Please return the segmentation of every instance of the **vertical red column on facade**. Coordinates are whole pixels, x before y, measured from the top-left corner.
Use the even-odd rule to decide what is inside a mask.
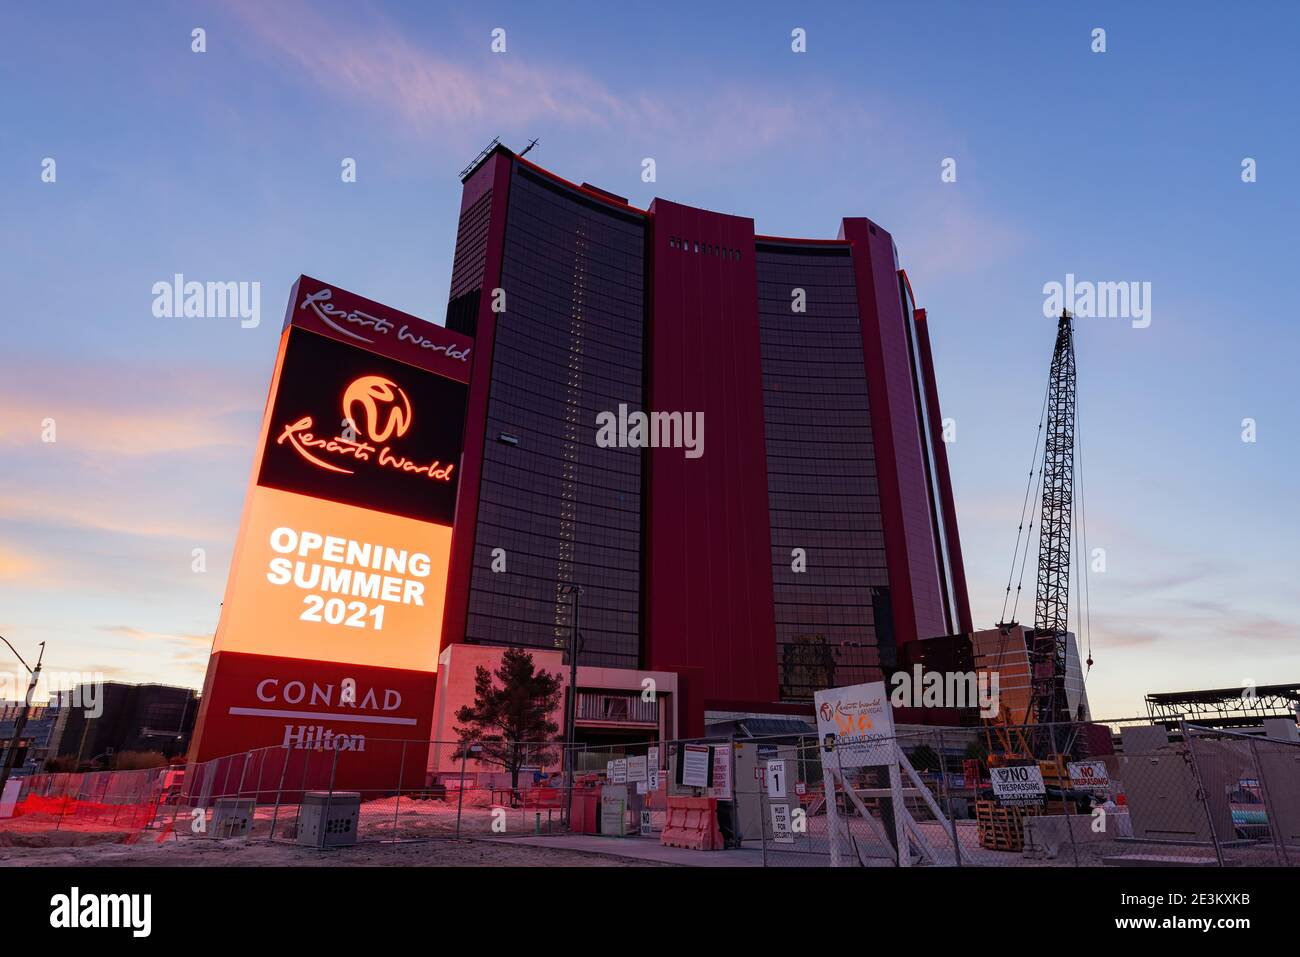
[[[904,318],[891,235],[865,218],[844,218],[839,236],[852,244],[854,267],[884,536],[897,645],[945,633],[942,592],[934,552],[935,537],[929,501],[929,483],[926,476],[908,331]]]
[[[464,184],[461,212],[488,191],[492,192],[482,287],[477,317],[458,499],[450,552],[449,574],[443,621],[442,646],[465,640],[484,450],[496,315],[493,311],[493,292],[501,283],[509,189],[513,158],[504,152],[498,152],[489,158]]]
[[[648,451],[646,643],[647,666],[657,669],[699,668],[704,681],[704,701],[715,708],[729,702],[776,702],[775,635],[753,220],[695,209],[657,199],[651,207],[651,262],[647,411],[704,413],[704,455],[691,459],[679,447]]]
[[[926,309],[916,309],[914,315],[924,382],[924,392],[931,432],[931,439],[943,514],[944,528],[948,549],[949,570],[952,576],[958,627],[961,632],[968,633],[973,630],[968,594],[949,468],[943,436],[943,427],[929,335]]]

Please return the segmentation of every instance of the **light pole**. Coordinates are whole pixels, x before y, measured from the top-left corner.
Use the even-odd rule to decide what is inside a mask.
[[[567,792],[565,821],[572,831],[572,807],[576,773],[576,756],[575,751],[577,698],[577,660],[581,645],[579,626],[580,597],[583,593],[582,586],[574,584],[566,585],[564,592],[571,596],[573,605],[571,631],[568,643],[569,663],[569,680],[566,698],[565,757],[565,765],[568,787]]]
[[[0,635],[0,640],[4,642],[22,665],[31,674],[24,701],[15,721],[14,731],[9,743],[4,759],[0,764],[0,795],[2,795],[18,752],[18,746],[26,724],[32,698],[41,668],[45,643],[40,643],[40,650],[35,669],[31,668],[7,639]]]

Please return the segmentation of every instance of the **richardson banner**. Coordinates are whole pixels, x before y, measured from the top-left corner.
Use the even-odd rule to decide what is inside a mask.
[[[267,746],[339,752],[337,788],[393,787],[403,752],[392,740],[428,741],[463,438],[471,339],[304,276],[292,293],[200,708],[190,759],[201,761]],[[423,770],[424,755],[409,757]]]

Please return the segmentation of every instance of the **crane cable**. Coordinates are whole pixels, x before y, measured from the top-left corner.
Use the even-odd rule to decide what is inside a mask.
[[[1033,521],[1030,517],[1029,535],[1025,536],[1025,520],[1038,459],[1038,449],[1041,441],[1051,384],[1050,377],[1045,391],[1031,461],[1018,529],[1017,537],[1005,592],[1001,615],[1001,622],[1007,622],[1007,605],[1011,597],[1011,584],[1015,574],[1017,557],[1021,559],[1021,572],[1017,587],[1016,598],[1012,613],[1013,618],[1017,607],[1022,584],[1025,564],[1032,535]],[[1036,508],[1041,489],[1041,469],[1039,469],[1039,490],[1034,499]],[[1020,549],[1022,537],[1025,541],[1025,557],[1021,558]]]
[[[1034,502],[1026,537],[1025,548],[1021,555],[1021,567],[1011,614],[1014,621],[1018,610],[1018,605],[1022,590],[1025,571],[1033,540],[1032,531],[1034,526],[1033,515],[1040,515],[1045,475],[1045,469],[1040,467],[1038,486],[1034,498]],[[1041,541],[1042,525],[1041,520],[1039,525]]]
[[[1079,628],[1083,634],[1079,636],[1086,642],[1087,652],[1086,666],[1083,670],[1083,679],[1085,686],[1090,669],[1093,663],[1091,637],[1091,611],[1090,584],[1088,560],[1090,555],[1087,544],[1086,501],[1084,486],[1083,446],[1080,421],[1077,380],[1077,364],[1076,360],[1075,421],[1075,457],[1078,481],[1074,483],[1079,509],[1078,538],[1081,542],[1080,566],[1081,570],[1080,577],[1082,588],[1076,587],[1076,596],[1079,600]]]

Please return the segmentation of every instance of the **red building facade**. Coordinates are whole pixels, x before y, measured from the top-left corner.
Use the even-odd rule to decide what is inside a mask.
[[[561,648],[571,632],[569,586],[581,585],[581,664],[674,672],[683,677],[682,693],[714,711],[793,712],[806,710],[816,688],[882,679],[895,665],[900,645],[922,638],[970,630],[970,617],[925,313],[916,309],[890,234],[865,218],[844,219],[835,241],[756,236],[752,220],[657,200],[645,211],[590,185],[577,186],[497,146],[466,174],[446,325],[475,344],[441,642]],[[687,455],[680,447],[600,447],[596,416],[621,410],[701,415],[702,455]]]

